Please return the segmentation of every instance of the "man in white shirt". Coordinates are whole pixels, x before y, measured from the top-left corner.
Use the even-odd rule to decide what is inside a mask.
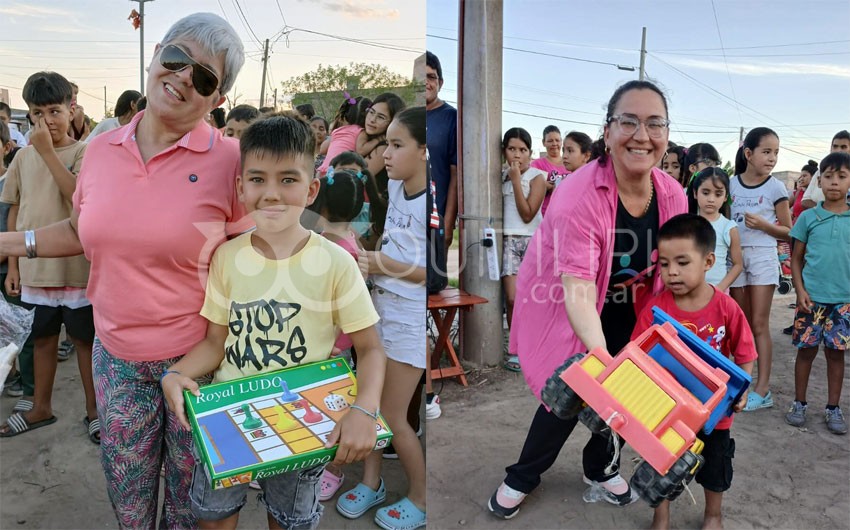
[[[9,128],[11,139],[18,147],[23,147],[27,145],[26,137],[17,129],[17,124],[11,122],[11,109],[8,104],[0,101],[0,121],[4,122]]]

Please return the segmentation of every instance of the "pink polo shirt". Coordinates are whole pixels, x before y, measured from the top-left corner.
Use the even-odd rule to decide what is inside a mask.
[[[566,275],[595,282],[598,311],[601,315],[611,273],[618,194],[613,166],[610,160],[605,167],[594,161],[575,171],[555,189],[546,215],[531,240],[518,273],[509,351],[517,352],[524,376],[533,393],[539,398],[542,387],[555,370],[574,354],[587,350],[571,328],[565,307],[561,276]],[[660,225],[674,215],[687,212],[686,198],[677,182],[659,169],[653,167],[652,176],[658,201]],[[658,271],[654,274],[653,292],[639,296],[635,303],[638,312],[649,296],[663,290],[661,275]]]
[[[252,226],[236,196],[235,180],[240,171],[240,155],[237,141],[223,136],[202,121],[175,144],[144,163],[135,140],[136,128],[144,113],[140,111],[127,126],[97,136],[89,143],[77,182],[72,204],[79,213],[79,237],[91,266],[88,296],[92,303],[97,334],[107,350],[116,357],[132,361],[157,361],[184,354],[205,336],[208,321],[198,314],[203,304],[209,263],[214,250],[226,237]],[[241,219],[241,223],[228,225]]]

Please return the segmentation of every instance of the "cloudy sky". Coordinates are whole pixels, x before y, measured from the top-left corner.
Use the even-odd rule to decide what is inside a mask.
[[[262,75],[262,40],[272,39],[268,85],[279,87],[282,81],[315,69],[319,65],[345,65],[351,62],[379,63],[408,78],[412,75],[414,59],[424,50],[425,4],[418,1],[358,0],[156,0],[145,3],[145,61],[149,62],[156,44],[174,21],[193,12],[210,11],[224,17],[232,24],[244,42],[247,59],[230,96],[241,95],[240,103],[258,104]],[[105,85],[108,108],[113,106],[120,93],[127,89],[139,90],[139,33],[127,18],[133,9],[139,9],[139,2],[112,0],[0,0],[0,18],[3,22],[0,34],[0,87],[9,89],[13,108],[26,108],[20,94],[26,78],[37,70],[56,70],[81,87],[80,101],[90,116],[99,120],[103,114]],[[342,37],[368,41],[372,46],[333,37]],[[266,94],[270,104],[273,92],[267,87]]]
[[[504,0],[503,79],[503,130],[513,126],[526,127],[539,147],[543,128],[551,122],[563,131],[580,130],[594,137],[600,134],[606,102],[618,84],[637,78],[642,25],[647,27],[646,75],[660,84],[669,97],[671,125],[670,139],[685,146],[703,141],[715,144],[724,160],[733,160],[741,127],[769,126],[778,132],[782,146],[777,170],[799,170],[809,158],[822,159],[835,132],[850,128],[850,3],[846,0],[713,0],[638,0],[590,1]],[[457,0],[428,0],[427,47],[441,58],[446,80],[441,97],[450,102],[457,100]],[[636,72],[619,70],[616,65],[635,66]]]

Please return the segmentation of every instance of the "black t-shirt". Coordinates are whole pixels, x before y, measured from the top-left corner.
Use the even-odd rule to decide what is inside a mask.
[[[619,352],[629,341],[637,319],[634,304],[634,295],[632,290],[637,283],[651,282],[657,260],[657,234],[659,227],[659,218],[657,196],[653,195],[647,214],[637,218],[632,216],[618,199],[616,218],[616,230],[611,275],[601,316],[601,322],[607,345],[608,351],[613,355]]]

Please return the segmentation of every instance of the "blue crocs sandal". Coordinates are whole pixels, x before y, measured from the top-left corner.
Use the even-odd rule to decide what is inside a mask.
[[[774,406],[774,404],[771,391],[769,390],[763,397],[753,391],[749,392],[747,402],[745,406],[742,410],[745,411],[753,411],[764,408],[769,408]]]
[[[375,523],[386,530],[414,530],[426,526],[426,513],[420,510],[406,497],[405,497],[394,504],[378,509],[375,518]]]
[[[386,490],[382,478],[377,492],[371,489],[362,483],[358,483],[356,487],[340,495],[336,504],[337,511],[346,518],[353,519],[358,518],[364,514],[372,507],[382,503],[386,497]]]

